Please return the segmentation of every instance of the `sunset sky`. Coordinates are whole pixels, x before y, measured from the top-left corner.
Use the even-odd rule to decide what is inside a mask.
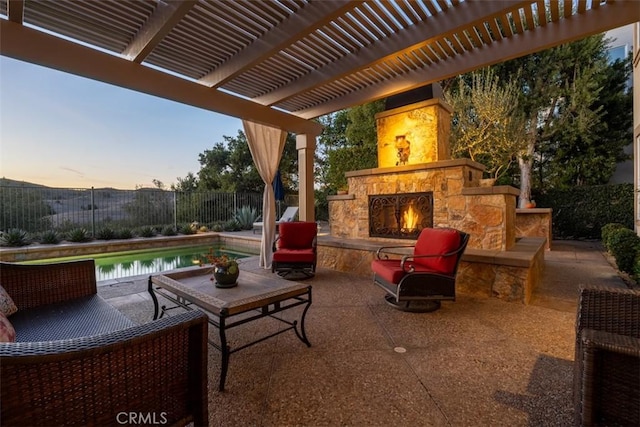
[[[196,173],[200,170],[198,155],[218,142],[223,142],[223,135],[236,136],[243,123],[238,119],[185,105],[5,57],[0,57],[0,177],[57,187],[112,187],[122,189],[133,189],[137,186],[153,186],[152,179],[158,179],[168,186],[191,172]]]

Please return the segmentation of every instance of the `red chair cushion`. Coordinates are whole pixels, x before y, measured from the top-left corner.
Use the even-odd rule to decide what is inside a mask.
[[[419,255],[434,255],[452,252],[459,248],[461,243],[461,238],[458,230],[450,229],[426,228],[421,231],[414,250],[414,256]],[[436,257],[416,258],[414,261],[416,268],[424,269],[444,274],[452,274],[456,264],[457,256],[451,256],[447,257]]]
[[[390,260],[376,260],[372,261],[371,268],[374,273],[388,282],[396,284],[407,274],[413,264],[414,272],[419,273],[439,273],[431,269],[425,268],[410,261],[405,262],[405,271],[400,268],[401,260],[397,259],[392,259]]]
[[[372,271],[387,282],[397,284],[406,273],[400,267],[400,260],[374,260],[371,265]]]
[[[282,248],[273,253],[273,262],[290,263],[313,263],[315,259],[315,255],[313,249],[292,249]]]
[[[317,234],[317,224],[314,222],[287,222],[279,224],[279,230],[278,251],[284,248],[289,249],[304,249],[311,248],[313,244],[313,241]]]

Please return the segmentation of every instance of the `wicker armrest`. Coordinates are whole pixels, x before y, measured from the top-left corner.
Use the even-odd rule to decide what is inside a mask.
[[[590,329],[584,329],[580,335],[581,358],[580,362],[582,366],[580,395],[581,403],[581,421],[583,425],[640,425],[640,338]]]
[[[91,259],[47,264],[27,265],[10,263],[0,263],[0,283],[7,291],[19,309],[26,309],[91,295],[97,293],[94,261]]]
[[[208,425],[207,358],[207,316],[200,311],[191,311],[149,323],[102,335],[65,340],[44,342],[0,343],[1,401],[2,425],[115,425],[128,423],[130,413],[148,417],[147,423],[169,425],[183,425],[193,422],[197,425]]]

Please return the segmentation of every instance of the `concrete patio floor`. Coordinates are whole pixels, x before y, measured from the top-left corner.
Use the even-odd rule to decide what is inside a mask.
[[[573,423],[572,384],[576,307],[579,285],[592,283],[620,287],[628,287],[606,258],[598,242],[553,241],[553,251],[547,252],[544,279],[529,306],[460,294],[455,302],[445,302],[437,312],[421,314],[399,312],[383,301],[383,292],[369,280],[322,268],[307,282],[313,286],[313,303],[306,318],[306,333],[313,346],[308,349],[291,331],[231,355],[225,392],[217,391],[221,355],[209,346],[209,402],[210,424],[214,426],[326,426],[341,425],[364,426],[480,426],[567,426]],[[151,321],[153,305],[146,291],[146,279],[124,279],[100,284],[99,293],[137,323]],[[230,342],[244,342],[281,327],[281,323],[267,318],[229,331]],[[259,268],[257,256],[243,260],[242,268],[269,276],[272,272]]]

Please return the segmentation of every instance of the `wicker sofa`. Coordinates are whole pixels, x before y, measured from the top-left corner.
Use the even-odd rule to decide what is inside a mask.
[[[18,312],[9,318],[16,331],[16,343],[0,343],[1,422],[3,426],[20,425],[105,425],[141,424],[182,425],[193,423],[197,425],[208,425],[207,354],[208,321],[204,313],[193,311],[137,326],[97,295],[95,269],[93,259],[47,265],[23,265],[0,263],[0,282],[18,306]]]
[[[640,425],[640,291],[625,289],[586,286],[581,289],[576,324],[576,334],[574,384],[574,393],[576,424],[588,426],[599,425]]]

